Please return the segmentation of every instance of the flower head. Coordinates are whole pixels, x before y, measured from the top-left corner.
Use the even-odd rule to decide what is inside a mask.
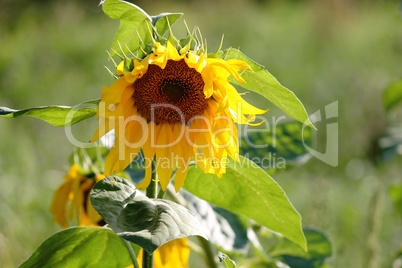
[[[105,177],[102,173],[101,175],[87,174],[80,170],[78,165],[74,164],[64,178],[65,180],[63,184],[54,193],[50,209],[53,214],[54,219],[61,227],[66,228],[69,226],[68,221],[73,219],[75,217],[79,226],[97,226],[102,220],[101,216],[98,214],[92,206],[89,199],[89,193],[95,183]]]
[[[250,68],[244,61],[233,59],[210,58],[200,50],[190,50],[191,43],[180,49],[175,47],[169,40],[163,45],[155,41],[152,52],[142,59],[124,60],[117,67],[117,74],[121,76],[109,87],[104,87],[98,113],[98,118],[103,118],[92,140],[93,142],[114,128],[116,135],[116,140],[106,159],[104,174],[108,175],[124,170],[141,150],[145,160],[146,171],[145,178],[137,187],[146,189],[151,179],[151,163],[154,158],[157,165],[157,177],[164,191],[175,169],[175,190],[180,189],[184,183],[190,160],[194,160],[203,171],[221,176],[226,172],[226,162],[228,157],[238,161],[238,144],[237,129],[234,123],[248,124],[254,120],[256,114],[261,114],[266,112],[247,103],[230,83],[230,79],[244,82],[239,72]]]

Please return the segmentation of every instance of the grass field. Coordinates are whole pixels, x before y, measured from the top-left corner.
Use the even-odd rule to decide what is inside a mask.
[[[363,267],[368,258],[367,247],[373,243],[378,247],[379,267],[389,267],[402,243],[401,212],[395,210],[388,194],[389,185],[401,181],[400,157],[381,165],[373,164],[371,152],[373,142],[383,133],[386,122],[402,123],[399,116],[387,118],[381,104],[381,93],[386,86],[402,77],[402,19],[397,1],[365,3],[351,3],[344,1],[334,4],[327,1],[278,1],[272,4],[261,1],[175,1],[151,4],[145,1],[136,2],[151,15],[166,12],[182,12],[189,27],[199,26],[211,52],[218,47],[222,34],[225,34],[224,47],[238,47],[247,55],[267,67],[273,75],[300,98],[310,114],[335,101],[339,101],[339,165],[333,168],[314,158],[305,165],[274,176],[303,217],[303,225],[318,228],[326,232],[334,243],[335,254],[329,263],[329,267]],[[105,16],[95,1],[81,5],[76,2],[55,1],[44,5],[25,2],[21,5],[5,0],[0,15],[0,105],[18,109],[48,104],[73,105],[89,99],[99,98],[102,85],[109,85],[114,80],[103,66],[112,66],[106,52],[109,48],[118,24]],[[53,191],[58,187],[68,167],[67,159],[72,149],[63,128],[56,128],[33,118],[21,118],[13,120],[0,119],[0,258],[2,267],[15,267],[27,258],[41,242],[60,228],[53,223],[49,208]],[[79,140],[88,141],[98,122],[90,118],[86,123],[73,127],[73,132]],[[319,125],[318,143],[325,144],[325,125]],[[379,208],[375,209],[371,201],[379,184]],[[370,221],[379,219],[378,232],[370,232]],[[257,100],[259,106],[272,107],[270,103]],[[177,26],[178,33],[185,33],[180,21]]]

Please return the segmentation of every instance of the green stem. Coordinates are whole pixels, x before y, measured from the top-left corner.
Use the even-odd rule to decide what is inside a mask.
[[[158,183],[156,180],[156,164],[155,159],[153,159],[152,164],[152,172],[150,185],[147,187],[146,192],[146,196],[150,198],[157,198],[158,196]]]
[[[147,251],[143,250],[143,254],[142,265],[143,268],[153,268],[154,264],[153,266],[153,253],[148,253]]]
[[[198,239],[203,250],[205,254],[205,262],[207,263],[207,267],[212,268],[218,268],[215,258],[215,255],[217,254],[214,254],[213,249],[211,245],[208,241],[203,238],[199,236],[197,236]]]
[[[134,266],[134,268],[139,268],[139,265],[137,261],[137,257],[129,241],[128,241],[124,239],[123,240],[129,252],[130,257]]]
[[[156,164],[155,159],[153,159],[152,164],[152,173],[150,185],[147,187],[146,192],[146,196],[150,198],[157,198],[158,196],[158,183],[156,179]],[[147,251],[143,249],[143,251],[142,268],[153,268],[153,255],[152,253],[148,253]]]

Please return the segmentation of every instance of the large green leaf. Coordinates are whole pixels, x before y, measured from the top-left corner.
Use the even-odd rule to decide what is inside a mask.
[[[390,84],[383,92],[382,97],[382,101],[383,105],[387,111],[391,110],[393,108],[397,105],[402,101],[402,80]]]
[[[108,177],[98,182],[91,191],[90,196],[92,205],[115,232],[120,236],[129,241],[139,245],[147,251],[151,253],[159,247],[172,240],[193,235],[198,235],[205,238],[203,228],[192,213],[185,208],[169,200],[157,199],[150,199],[143,194],[129,181],[115,176]]]
[[[97,227],[75,227],[63,230],[55,234],[43,242],[40,246],[20,267],[22,268],[41,267],[41,268],[52,267],[76,268],[77,267],[127,267],[132,263],[128,249],[124,241],[111,230],[107,228]]]
[[[98,107],[99,100],[92,100],[77,105],[72,107],[66,106],[44,106],[25,109],[20,110],[16,110],[5,107],[0,107],[0,117],[7,118],[16,118],[22,116],[31,116],[46,121],[52,125],[60,127],[73,125],[83,120],[87,119],[96,115]]]
[[[304,164],[311,158],[311,154],[307,150],[305,145],[312,146],[312,128],[303,128],[303,124],[293,121],[275,125],[272,129],[262,130],[254,129],[246,134],[240,141],[240,154],[246,157],[254,162],[269,173],[281,170],[286,170],[292,167]]]
[[[210,239],[210,242],[227,252],[232,252],[247,253],[249,242],[247,235],[248,225],[246,220],[239,216],[219,207],[214,206],[207,202],[193,195],[186,191],[183,190],[180,192],[187,202],[187,206],[195,215],[201,224],[205,227],[205,231]]]
[[[313,229],[307,229],[307,228],[303,230],[307,240],[308,250],[307,252],[302,250],[286,239],[282,239],[269,253],[270,257],[271,256],[279,259],[293,268],[318,268],[323,267],[326,259],[332,256],[332,246],[331,242],[328,238],[323,232]]]
[[[265,172],[253,162],[241,156],[239,163],[233,161],[229,161],[226,173],[219,180],[215,175],[205,173],[200,169],[195,166],[190,168],[184,187],[188,191],[205,200],[230,211],[244,215],[269,228],[270,229],[283,235],[306,250],[306,242],[301,225],[301,218],[299,214],[292,205],[284,192],[278,184]]]
[[[127,54],[138,50],[142,41],[147,42],[151,40],[150,32],[147,23],[152,24],[152,18],[144,11],[140,7],[128,2],[120,0],[106,0],[102,2],[102,8],[105,14],[111,18],[120,20],[120,25],[111,47],[110,56],[114,56],[118,52],[122,52]]]
[[[308,125],[314,128],[308,117],[308,115],[303,105],[293,92],[280,84],[275,77],[266,70],[265,67],[255,62],[242,53],[239,49],[230,48],[222,52],[225,59],[237,59],[245,61],[253,70],[247,70],[242,73],[242,77],[247,83],[240,83],[236,81],[232,81],[235,83],[246,89],[256,92],[265,97],[289,116],[294,119],[300,122]]]

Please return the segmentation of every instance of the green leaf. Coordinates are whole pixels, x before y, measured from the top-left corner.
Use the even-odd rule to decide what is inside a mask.
[[[242,53],[239,49],[230,48],[224,51],[223,51],[225,59],[237,59],[245,61],[253,70],[247,70],[242,73],[242,77],[247,83],[242,83],[235,81],[232,82],[244,88],[260,94],[266,98],[292,118],[313,128],[314,128],[308,117],[308,115],[303,105],[293,92],[280,84],[275,77],[268,72],[265,67],[255,62]]]
[[[251,131],[246,132],[246,134],[240,141],[240,154],[246,157],[254,162],[269,173],[272,173],[279,170],[286,170],[294,166],[298,166],[304,164],[311,158],[311,154],[307,150],[305,145],[312,146],[312,128],[304,128],[301,123],[293,121],[275,125],[273,129],[254,129]]]
[[[287,264],[291,267],[300,268],[318,268],[323,266],[325,261],[328,257],[332,256],[332,246],[331,242],[328,238],[323,232],[313,229],[307,228],[303,230],[307,240],[308,249],[307,253],[286,239],[282,239],[271,251],[269,254],[271,256],[279,259]]]
[[[77,105],[72,107],[66,106],[44,106],[25,109],[19,110],[15,110],[5,107],[0,107],[0,118],[16,118],[22,116],[31,116],[45,121],[51,124],[51,125],[60,127],[73,125],[83,120],[87,119],[96,115],[98,108],[99,100],[91,100]]]
[[[218,258],[220,262],[224,264],[226,268],[235,268],[237,267],[235,262],[232,260],[231,260],[229,256],[221,252],[218,253]]]
[[[184,14],[182,13],[162,13],[156,16],[152,16],[152,23],[155,27],[157,32],[160,36],[163,36],[169,28],[169,26],[171,26]]]
[[[119,237],[111,230],[107,228],[97,227],[75,227],[63,230],[55,234],[43,242],[35,252],[19,268],[40,267],[63,267],[67,268],[84,267],[127,267],[132,263],[128,250],[123,240]]]
[[[152,40],[150,34],[147,23],[151,23],[152,19],[146,12],[139,7],[131,3],[120,0],[106,0],[102,2],[102,8],[105,14],[111,18],[120,20],[120,25],[111,47],[110,56],[113,57],[118,52],[122,52],[126,54],[137,51],[140,47],[141,41],[146,42]]]
[[[248,239],[247,232],[248,227],[246,222],[238,215],[232,213],[222,208],[214,206],[203,200],[195,196],[184,190],[180,192],[187,202],[187,206],[195,215],[200,223],[205,227],[205,231],[210,239],[211,243],[227,252],[232,252],[247,253],[249,241]]]
[[[398,81],[390,84],[383,92],[382,97],[382,101],[384,108],[388,111],[390,110],[399,104],[402,100],[402,80]]]
[[[147,251],[151,253],[164,244],[172,240],[193,235],[198,235],[205,238],[202,227],[193,214],[185,208],[169,200],[157,199],[150,199],[143,194],[130,182],[121,178],[115,176],[108,177],[98,182],[91,191],[90,196],[92,205],[115,232],[124,239],[139,245]]]
[[[190,169],[184,187],[188,191],[205,200],[230,211],[241,214],[250,218],[274,231],[283,235],[306,250],[306,241],[301,226],[301,218],[299,214],[292,205],[279,185],[265,172],[253,162],[243,157],[240,157],[240,162],[229,161],[226,173],[219,179],[215,175],[205,173],[194,165]]]

